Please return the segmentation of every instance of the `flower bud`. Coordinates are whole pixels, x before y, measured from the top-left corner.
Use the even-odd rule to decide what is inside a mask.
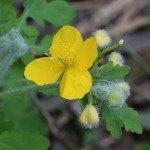
[[[10,31],[1,37],[0,38],[0,80],[1,82],[3,78],[11,65],[15,62],[18,57],[20,57],[26,53],[28,49],[28,45],[26,43],[24,39],[21,35],[19,31],[20,30],[15,29],[11,29]]]
[[[101,99],[99,100],[105,101],[107,98],[110,92],[111,89],[112,91],[113,85],[114,84],[111,84],[99,82],[100,83],[98,83],[92,87],[91,91],[92,95],[94,95],[96,99]]]
[[[110,92],[108,97],[107,98],[107,103],[109,107],[116,108],[122,107],[122,106],[126,101],[127,97],[123,91],[122,91],[118,85],[118,83],[115,83],[113,88]]]
[[[121,106],[123,102],[122,100],[123,96],[122,93],[121,93],[117,91],[112,91],[108,97],[108,101],[110,106],[114,107]]]
[[[83,125],[88,128],[96,127],[99,123],[99,117],[98,113],[96,109],[93,105],[89,104],[91,105],[87,105],[83,111],[80,116],[80,121],[82,124]]]
[[[130,87],[128,83],[126,82],[120,82],[122,83],[118,83],[119,88],[123,91],[126,96],[126,97],[130,96]]]
[[[119,42],[120,45],[123,45],[124,44],[124,40],[122,38]]]
[[[112,61],[113,63],[113,65],[115,65],[119,64],[121,67],[124,63],[124,60],[121,54],[116,52],[114,52],[110,54],[109,57],[109,61]]]
[[[19,57],[23,55],[27,52],[28,48],[28,46],[25,41],[21,34],[20,34],[19,30],[15,29],[13,29],[8,32],[8,36],[10,41],[13,53],[17,56],[15,57]]]
[[[97,31],[93,33],[93,35],[96,39],[99,47],[102,48],[104,48],[110,45],[111,41],[111,39],[107,31],[103,30],[97,30]]]

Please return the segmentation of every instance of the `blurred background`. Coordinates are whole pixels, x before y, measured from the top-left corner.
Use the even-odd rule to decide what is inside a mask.
[[[38,101],[38,106],[42,107],[44,116],[46,118],[49,128],[49,130],[45,133],[49,138],[51,142],[51,146],[48,150],[121,150],[150,150],[150,77],[149,79],[150,73],[150,0],[67,0],[75,9],[77,14],[75,18],[72,22],[72,25],[79,29],[85,39],[91,36],[92,33],[98,29],[104,29],[108,30],[113,39],[113,43],[117,42],[121,39],[125,39],[125,45],[119,49],[125,58],[126,64],[131,66],[132,70],[126,80],[131,84],[131,95],[127,102],[128,104],[139,112],[143,128],[143,134],[139,135],[132,133],[123,131],[122,137],[119,139],[115,139],[105,130],[105,125],[102,121],[99,127],[95,129],[89,130],[82,127],[78,120],[78,117],[81,111],[79,103],[74,101],[71,102],[57,97],[58,96],[48,96],[50,92],[43,91],[47,96],[39,93],[32,96],[32,100]],[[41,33],[41,37],[46,34],[51,34],[59,29],[47,22],[45,28],[42,28],[30,18],[28,18],[28,24],[33,24]],[[15,5],[17,6],[18,16],[23,12],[22,0],[16,0]],[[51,92],[57,94],[58,90],[54,88]],[[36,58],[41,56],[35,55]],[[23,126],[27,126],[26,122]]]

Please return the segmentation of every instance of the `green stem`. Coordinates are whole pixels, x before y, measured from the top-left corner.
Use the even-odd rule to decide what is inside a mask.
[[[13,63],[15,60],[15,55],[11,52],[9,52],[7,56],[3,57],[6,58],[2,61],[4,62],[1,62],[0,67],[0,85],[1,83],[1,82],[6,74],[9,68]]]
[[[22,25],[26,20],[29,12],[29,10],[25,10],[22,15],[20,19],[20,21],[18,25],[17,29],[20,30]]]
[[[105,54],[115,50],[119,48],[124,44],[124,40],[120,40],[117,44],[112,46],[105,49],[101,52],[99,54],[97,58],[94,63],[92,70],[90,71],[92,76],[94,75],[96,68],[98,65],[98,64],[102,57],[104,57]]]
[[[92,94],[90,92],[87,94],[88,100],[88,104],[91,105],[92,105]]]
[[[4,99],[8,97],[19,96],[25,93],[38,90],[46,89],[51,88],[58,87],[58,84],[60,83],[56,82],[55,84],[41,86],[35,85],[37,84],[27,86],[20,88],[19,88],[8,90],[1,92],[0,93],[0,99]]]
[[[97,60],[99,61],[105,54],[115,50],[121,47],[124,43],[123,39],[122,41],[121,39],[117,44],[112,46],[105,49],[101,52],[100,52],[98,57]]]

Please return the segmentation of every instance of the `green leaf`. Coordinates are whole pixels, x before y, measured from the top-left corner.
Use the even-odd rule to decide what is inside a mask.
[[[28,25],[24,25],[22,28],[22,30],[25,36],[30,37],[34,37],[37,36],[35,37],[39,36],[39,32],[34,26]]]
[[[49,53],[49,49],[52,42],[53,36],[47,35],[41,40],[41,42],[38,48],[36,49],[36,46],[35,48],[37,52],[38,53],[40,54]]]
[[[14,126],[14,124],[13,123],[9,121],[5,121],[4,119],[4,115],[5,116],[3,112],[0,112],[0,134],[5,131],[12,131]]]
[[[7,89],[11,89],[16,87],[20,87],[21,83],[22,84],[21,80],[23,79],[24,75],[24,71],[25,65],[19,60],[17,61],[11,66],[7,75],[4,82],[4,88]]]
[[[123,127],[123,123],[122,122],[119,118],[117,114],[116,110],[114,110],[110,108],[105,104],[104,104],[102,108],[102,119],[106,124],[106,126],[107,130],[111,132],[111,134],[114,138],[118,138],[120,137],[122,133],[121,128]]]
[[[30,53],[32,52],[27,52],[26,54],[21,57],[22,62],[26,65],[29,63],[33,60],[34,60],[34,58],[32,54]],[[24,66],[24,68],[25,68],[25,67]]]
[[[47,21],[57,26],[61,26],[67,24],[69,24],[71,20],[75,17],[75,12],[72,6],[70,6],[67,2],[63,1],[53,1],[49,3],[45,0],[24,0],[24,4],[25,10],[22,16],[21,17],[20,22],[18,26],[18,28],[23,28],[20,26],[25,23],[26,25],[26,20],[29,16],[30,17],[41,26],[44,27],[45,25],[45,21]]]
[[[45,16],[45,19],[56,26],[60,26],[70,24],[70,21],[73,20],[76,14],[75,11],[72,6],[68,3],[64,1],[52,1],[51,4],[50,2],[48,6],[47,4],[47,13],[46,11],[44,18]]]
[[[1,135],[0,136],[0,149],[3,150],[47,150],[50,144],[48,140],[49,139],[47,139],[41,135],[33,133],[25,132],[14,132],[8,133],[6,132]]]
[[[134,109],[127,106],[128,105],[123,105],[122,108],[119,109],[118,112],[119,117],[122,121],[124,125],[126,131],[129,131],[134,132],[140,134],[142,134],[142,127],[140,121],[138,112],[134,110]]]
[[[9,98],[6,100],[5,101],[3,105],[1,105],[0,110],[2,110],[5,114],[5,118],[8,120],[13,121],[15,126],[15,130],[20,131],[29,131],[39,133],[43,133],[47,131],[48,130],[48,126],[47,126],[46,122],[43,121],[39,116],[38,112],[34,111],[32,111],[33,109],[32,103],[31,99],[29,95],[25,95],[27,96],[22,96],[18,98],[14,99]]]
[[[25,11],[23,15],[25,16],[23,19],[25,18],[26,20],[26,17],[30,17],[36,21],[37,23],[43,27],[44,27],[45,23],[44,22],[44,13],[46,10],[46,4],[47,6],[46,0],[31,0],[33,1],[29,0],[24,0],[24,3]]]
[[[30,44],[34,44],[37,40],[39,35],[39,31],[33,26],[29,25],[23,25],[22,28],[22,32],[25,38],[26,42],[30,45]]]
[[[113,137],[118,138],[121,136],[121,129],[123,126],[124,125],[125,130],[128,131],[134,132],[138,134],[140,134],[142,133],[142,129],[141,124],[139,120],[138,112],[131,108],[126,105],[124,105],[120,108],[116,109],[111,109],[113,108],[106,106],[108,105],[104,103],[103,107],[102,108],[102,120],[106,123],[106,127],[108,131],[110,131]]]
[[[13,6],[13,0],[6,0],[8,1],[4,0],[0,0],[0,36],[4,34],[12,28],[15,27],[17,18],[16,17],[16,12]]]
[[[52,88],[50,89],[44,90],[40,90],[40,92],[46,95],[51,95],[60,96],[60,93],[59,88]]]
[[[106,63],[108,64],[103,65],[102,69],[101,67],[100,77],[98,77],[100,81],[105,81],[118,82],[124,80],[124,76],[128,74],[130,71],[130,67],[128,66],[118,66],[120,65],[113,66],[113,63],[111,62]]]

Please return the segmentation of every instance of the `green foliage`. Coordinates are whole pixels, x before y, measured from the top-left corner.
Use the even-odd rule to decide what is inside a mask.
[[[51,95],[60,96],[60,92],[59,88],[56,87],[54,88],[44,90],[40,90],[40,92],[46,95]]]
[[[15,130],[20,131],[28,131],[40,133],[46,132],[48,130],[48,126],[47,126],[46,122],[45,122],[41,119],[36,111],[35,112],[31,102],[31,97],[30,99],[28,95],[20,97],[17,99],[18,98],[13,99],[9,98],[7,101],[6,99],[3,105],[1,105],[0,110],[4,112],[5,113],[5,117],[8,121],[9,120],[13,121],[15,126]]]
[[[108,108],[106,104],[104,104],[102,108],[102,120],[106,123],[106,127],[108,131],[110,131],[112,136],[116,138],[119,138],[121,136],[122,132],[121,128],[123,127],[123,123],[122,122],[118,116],[116,111],[109,108]]]
[[[73,20],[76,14],[72,6],[67,3],[68,2],[62,1],[55,1],[51,2],[48,6],[47,4],[47,10],[48,10],[46,14],[45,15],[45,19],[50,22],[56,26],[60,26],[68,24],[70,24],[70,20]]]
[[[49,3],[45,0],[25,0],[24,3],[25,10],[22,17],[21,18],[18,28],[19,27],[20,29],[21,25],[26,22],[24,22],[26,18],[30,17],[35,21],[41,26],[44,27],[45,25],[45,20],[55,25],[56,26],[61,26],[67,24],[69,24],[71,20],[75,17],[75,11],[73,9],[67,2],[63,1],[53,1]]]
[[[8,133],[7,132],[3,133],[0,137],[0,149],[3,150],[44,150],[48,149],[48,148],[50,144],[48,140],[49,139],[47,139],[41,135],[33,133],[25,132],[14,132]]]
[[[12,28],[15,26],[17,18],[16,17],[16,12],[14,7],[13,6],[13,0],[0,0],[0,36],[7,32]]]
[[[124,76],[128,74],[130,71],[130,67],[128,66],[118,66],[120,65],[113,66],[113,63],[111,62],[109,62],[104,65],[102,67],[100,71],[100,76],[97,76],[94,80],[94,81],[98,81],[111,82],[117,82],[122,81],[124,80]]]
[[[4,114],[3,112],[0,112],[0,134],[5,131],[12,131],[14,126],[13,122],[7,121],[4,120],[5,115]]]
[[[124,125],[125,130],[128,131],[134,132],[138,134],[142,134],[142,129],[141,124],[139,119],[139,115],[137,111],[136,111],[132,108],[131,108],[126,105],[123,106],[123,107],[118,110],[118,115],[119,117],[122,121]]]
[[[106,127],[108,131],[110,131],[113,137],[118,138],[120,137],[122,133],[121,129],[124,125],[124,127],[126,131],[131,131],[140,134],[142,134],[142,129],[141,124],[139,120],[138,112],[134,110],[134,109],[127,106],[128,105],[123,105],[122,107],[118,109],[115,109],[109,108],[105,103],[102,108],[102,120],[106,123]]]
[[[38,46],[30,45],[30,48],[36,50],[37,53],[40,54],[40,55],[45,53],[49,54],[49,48],[52,42],[53,36],[47,35],[41,40],[41,42]]]
[[[39,31],[33,26],[29,25],[23,25],[22,28],[22,32],[25,37],[26,40],[28,44],[32,44],[35,43],[39,35]]]
[[[70,24],[71,20],[75,17],[75,12],[72,6],[68,3],[64,1],[55,1],[49,2],[46,0],[23,0],[24,11],[18,20],[16,16],[16,11],[14,7],[14,0],[0,0],[0,37],[0,57],[0,84],[2,91],[0,91],[0,99],[1,101],[0,110],[4,112],[0,112],[0,149],[7,150],[22,150],[26,149],[35,150],[44,150],[48,149],[49,145],[48,140],[38,133],[43,133],[47,131],[48,127],[45,121],[40,118],[37,110],[33,107],[32,102],[32,97],[26,92],[40,91],[43,89],[42,93],[59,95],[58,88],[58,83],[51,85],[40,87],[30,82],[25,81],[23,72],[26,64],[27,64],[34,59],[33,53],[36,53],[40,55],[45,53],[49,53],[49,48],[52,41],[53,35],[44,35],[43,39],[41,40],[40,32],[32,25],[28,25],[27,19],[31,18],[38,24],[42,27],[46,26],[45,25],[45,21],[49,22],[58,27],[63,25]],[[31,49],[32,52],[27,50]],[[40,44],[34,44],[38,42]],[[5,101],[1,100],[5,99]],[[10,131],[12,132],[5,132]]]
[[[33,60],[34,60],[34,56],[28,51],[27,53],[20,58],[25,65],[26,65]]]

